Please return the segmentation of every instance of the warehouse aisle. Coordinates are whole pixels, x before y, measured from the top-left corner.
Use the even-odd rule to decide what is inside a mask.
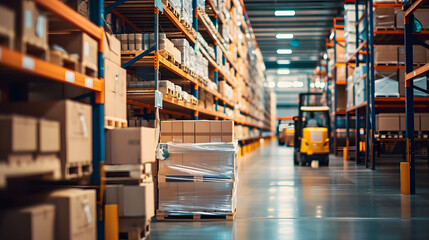
[[[427,239],[427,226],[429,222],[429,189],[426,165],[422,166],[422,171],[417,177],[418,187],[419,194],[415,196],[400,196],[399,191],[399,175],[394,163],[378,167],[383,170],[371,171],[362,166],[356,166],[354,162],[344,162],[338,158],[331,161],[331,166],[314,169],[307,167],[295,167],[292,163],[293,148],[280,147],[273,143],[239,160],[239,184],[237,209],[238,213],[234,222],[162,222],[152,223],[151,239],[271,239]]]

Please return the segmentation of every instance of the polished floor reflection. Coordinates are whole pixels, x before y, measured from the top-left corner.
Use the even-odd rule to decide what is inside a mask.
[[[402,196],[399,192],[399,160],[392,157],[379,158],[379,163],[376,171],[369,170],[362,166],[357,166],[353,161],[345,162],[339,158],[331,159],[329,167],[312,168],[294,166],[292,160],[293,148],[279,147],[274,143],[239,160],[239,182],[236,220],[232,222],[153,222],[150,239],[223,239],[259,239],[275,240],[281,239],[429,239],[429,171],[425,160],[418,160],[417,169],[417,194],[413,196]]]

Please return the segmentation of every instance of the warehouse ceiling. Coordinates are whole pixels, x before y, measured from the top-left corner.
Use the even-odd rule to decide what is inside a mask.
[[[288,68],[314,68],[321,52],[325,46],[325,37],[329,36],[329,32],[333,25],[333,18],[338,16],[343,6],[344,0],[267,0],[263,1],[259,0],[244,0],[249,19],[258,43],[264,57],[267,69],[285,67],[284,65],[278,65],[276,60],[292,60]],[[295,11],[295,16],[275,16],[275,10],[291,10]],[[275,35],[278,34],[293,34],[293,39],[277,39]],[[287,55],[277,54],[277,49],[291,49],[293,54]]]

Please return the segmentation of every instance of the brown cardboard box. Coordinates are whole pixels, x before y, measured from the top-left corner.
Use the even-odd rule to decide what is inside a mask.
[[[375,9],[374,7],[374,12],[375,28],[378,29],[394,29],[395,27],[395,10],[394,8],[390,8],[376,7]]]
[[[89,0],[60,0],[69,6],[71,8],[82,15],[87,18],[89,18]]]
[[[399,131],[400,129],[400,114],[396,113],[381,113],[376,115],[376,131]]]
[[[55,220],[56,224],[55,229],[55,239],[70,240],[96,240],[96,223],[97,219],[96,210],[96,190],[67,189],[53,192],[48,197],[47,202],[54,204],[56,209]]]
[[[60,145],[61,141],[60,136],[61,138],[60,129],[60,123],[57,121],[50,120],[44,119],[39,119],[38,124],[38,151],[42,153],[50,153],[59,152],[61,148]]]
[[[228,182],[221,181],[219,182],[195,182],[194,185],[195,210],[211,210],[213,211],[223,209],[221,210],[225,210],[234,211],[234,206],[232,203],[233,199],[234,187],[234,181]]]
[[[136,33],[135,36],[135,49],[138,50],[142,50],[143,48],[143,35],[140,33]]]
[[[222,121],[222,142],[233,142],[234,138],[234,121],[228,120],[224,120],[226,121]]]
[[[337,62],[341,62],[339,63],[345,62],[345,48],[339,44],[337,44],[336,47],[336,58]]]
[[[154,209],[155,204],[154,199],[154,186],[153,181],[149,183],[142,183],[138,186],[128,185],[107,185],[106,192],[106,204],[118,204],[118,213],[119,217],[146,217],[146,219],[150,219],[154,214],[155,210]]]
[[[183,166],[180,171],[181,171],[181,175],[196,175],[200,176],[203,175],[207,175],[205,170],[206,170],[205,165],[203,165],[203,162],[205,157],[201,152],[189,151],[191,152],[183,153],[182,156],[182,162]]]
[[[420,113],[415,113],[414,116],[414,131],[420,131],[421,129],[421,117]],[[399,116],[400,120],[399,125],[400,123],[400,130],[402,131],[406,131],[406,117],[405,113],[400,113]]]
[[[0,115],[0,153],[3,154],[22,152],[35,152],[37,149],[37,119],[32,117],[27,116],[13,115]]]
[[[183,135],[183,121],[172,121],[172,142],[175,143],[182,143],[184,142]]]
[[[104,60],[105,77],[105,117],[113,118],[115,119],[126,120],[126,84],[126,70],[120,67],[121,66],[114,63],[107,59]]]
[[[15,43],[15,13],[13,10],[0,5],[0,16],[2,16],[2,20],[0,22],[0,35],[7,36],[7,39],[4,39],[2,44],[3,44],[11,49],[14,49]]]
[[[420,115],[421,123],[420,121],[421,131],[426,132],[428,132],[429,130],[429,113],[420,113]]]
[[[375,64],[397,64],[398,62],[398,46],[394,45],[376,45],[375,48],[375,54],[374,58]]]
[[[172,140],[172,122],[170,121],[161,121],[161,131],[160,142],[163,143],[171,142]]]
[[[121,47],[121,51],[124,51],[129,50],[128,45],[128,34],[120,34]]]
[[[104,51],[104,57],[117,65],[121,65],[121,42],[113,35],[106,32],[105,31]],[[106,73],[104,77],[107,77]]]
[[[345,85],[338,85],[337,88],[337,111],[345,111],[346,107],[346,98],[345,93],[346,95]]]
[[[46,51],[48,50],[48,41],[47,37],[48,29],[48,17],[34,1],[23,0],[21,1],[2,1],[7,5],[13,8],[16,14],[15,33],[15,42],[17,50],[38,55],[34,50],[34,52],[30,49],[28,45],[42,49]],[[3,22],[3,15],[2,20]]]
[[[131,128],[119,128],[106,131],[106,164],[140,164],[148,162],[155,162],[156,141],[154,128],[138,127]]]
[[[422,47],[424,46],[417,45],[413,45],[413,63],[416,64],[426,64],[426,48]],[[404,46],[400,46],[398,49],[398,54],[399,64],[405,64],[405,48]]]
[[[55,206],[50,204],[40,204],[19,209],[7,210],[4,214],[0,214],[0,239],[35,240],[50,240],[59,239],[54,237],[55,227]]]
[[[210,121],[210,142],[222,142],[222,122],[220,121]]]
[[[80,62],[82,66],[82,73],[91,76],[97,76],[98,68],[98,44],[96,40],[95,40],[87,34],[82,32],[75,32],[71,33],[51,34],[49,36],[49,44],[56,44],[62,47],[70,54],[78,54]]]
[[[177,210],[178,202],[178,182],[158,182],[159,194],[159,210],[164,211],[166,211]]]
[[[200,120],[195,122],[195,143],[206,143],[210,142],[210,121]]]
[[[195,206],[196,200],[194,196],[194,182],[179,182],[177,183],[178,189],[177,187],[178,205],[180,210],[186,211],[190,211],[192,212],[196,210],[196,204]]]
[[[170,153],[168,157],[164,160],[159,160],[159,174],[166,175],[183,175],[184,173],[182,157],[183,155],[180,153]]]
[[[195,121],[183,121],[183,137],[184,143],[195,143]]]
[[[17,112],[23,114],[55,120],[60,122],[61,132],[61,153],[60,155],[63,173],[67,170],[66,167],[70,163],[84,162],[88,163],[92,162],[92,113],[91,106],[86,104],[70,100],[61,100],[59,101],[29,102],[11,103],[5,103],[0,105],[0,110],[4,112]]]
[[[137,49],[135,47],[135,35],[134,33],[130,33],[129,35],[128,33],[128,50],[133,50]]]

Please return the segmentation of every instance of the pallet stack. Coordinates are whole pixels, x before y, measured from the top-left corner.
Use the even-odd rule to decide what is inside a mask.
[[[113,129],[106,132],[106,163],[105,168],[106,190],[106,204],[114,204],[118,206],[119,226],[119,234],[124,236],[128,239],[138,239],[149,234],[151,219],[155,211],[155,194],[153,172],[156,172],[155,157],[156,144],[155,129],[143,127],[130,127]]]
[[[175,220],[189,220],[193,221],[208,220],[233,220],[235,215],[236,201],[237,167],[237,160],[238,146],[234,140],[234,123],[230,121],[162,121],[162,126],[160,150],[163,154],[159,161],[158,183],[159,197],[159,207],[156,214],[158,220],[162,221]]]

